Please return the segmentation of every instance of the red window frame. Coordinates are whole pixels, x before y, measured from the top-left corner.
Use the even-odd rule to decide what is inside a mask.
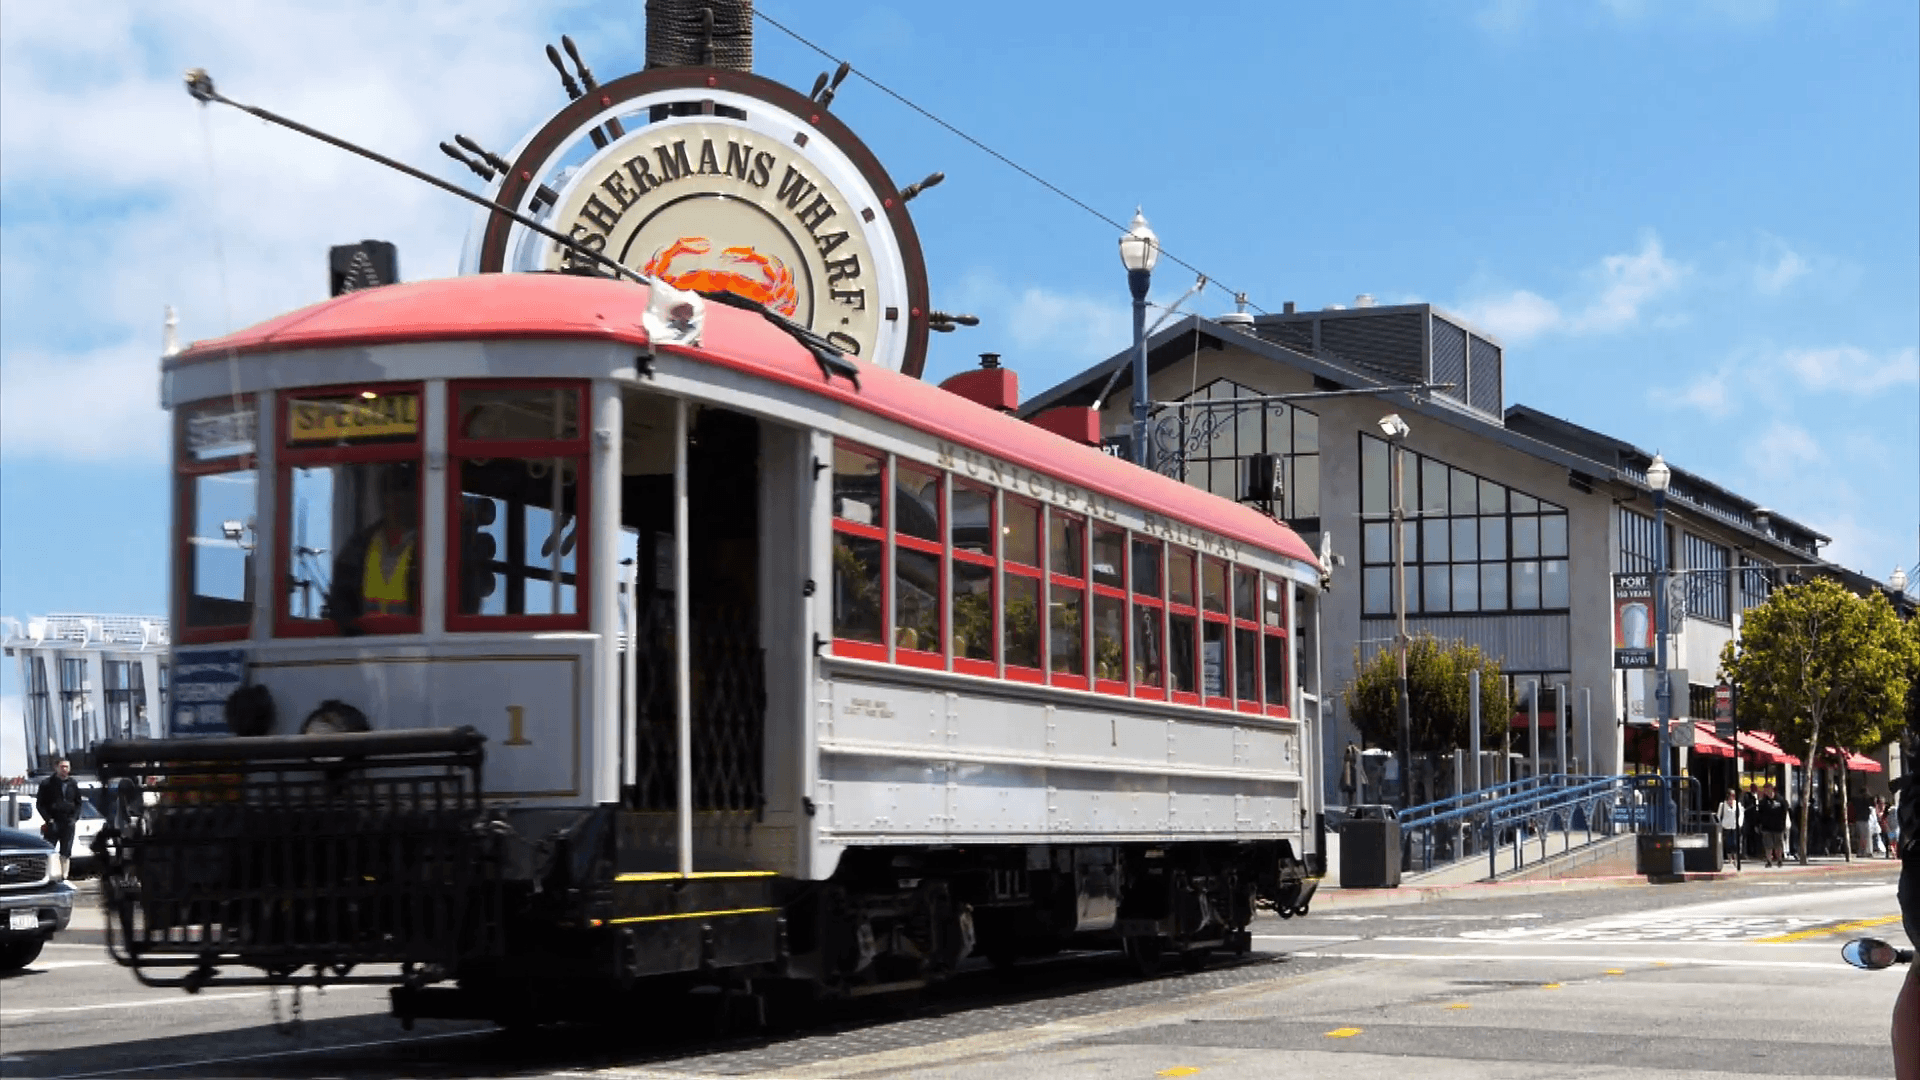
[[[1264,712],[1264,689],[1262,684],[1264,659],[1261,643],[1260,611],[1263,598],[1261,591],[1261,575],[1253,568],[1237,565],[1228,565],[1229,603],[1233,629],[1231,651],[1235,662],[1228,688],[1234,698],[1237,711],[1258,714]],[[1238,674],[1240,636],[1243,632],[1250,634],[1254,643],[1253,656],[1244,659],[1250,664],[1253,677],[1253,692],[1250,700],[1239,696]],[[1251,596],[1252,618],[1243,618],[1238,607],[1239,587],[1245,580]]]
[[[1001,653],[1001,633],[1000,587],[997,558],[1000,549],[999,512],[995,491],[991,487],[963,480],[947,474],[949,510],[962,489],[985,496],[987,511],[987,529],[989,552],[985,554],[962,550],[953,537],[954,520],[944,522],[946,549],[951,561],[947,569],[947,603],[951,609],[954,603],[953,587],[959,577],[951,563],[962,563],[986,569],[988,573],[988,609],[991,614],[991,627],[989,631],[989,658],[985,661],[961,656],[958,648],[953,648],[952,668],[955,672],[990,677],[998,676],[998,660]]]
[[[945,558],[948,514],[946,509],[945,488],[949,480],[943,471],[935,467],[895,458],[890,464],[889,475],[896,479],[885,487],[889,503],[899,495],[898,478],[908,470],[931,476],[935,485],[936,540],[929,541],[899,532],[899,516],[894,512],[890,519],[894,524],[891,534],[897,548],[932,556],[939,579],[936,589],[935,640],[933,650],[909,648],[899,643],[900,628],[896,612],[889,612],[890,640],[894,641],[894,661],[904,665],[934,670],[946,670],[945,625],[950,602],[948,594],[950,578]],[[894,574],[898,575],[899,561],[896,552],[888,553],[888,564]],[[897,602],[899,591],[896,584],[888,595]]]
[[[1090,535],[1087,517],[1048,506],[1044,528],[1045,548],[1042,557],[1047,564],[1043,645],[1043,663],[1047,666],[1049,684],[1058,687],[1083,690],[1090,689],[1092,677],[1089,670],[1092,612],[1087,563]],[[1080,674],[1054,669],[1052,613],[1055,592],[1080,595]],[[1053,537],[1053,526],[1056,518],[1077,524],[1079,531],[1080,578],[1053,568],[1053,557],[1056,553]]]
[[[1002,627],[1000,645],[1005,678],[1015,681],[1042,684],[1047,682],[1048,662],[1048,639],[1050,635],[1050,612],[1048,608],[1047,576],[1043,568],[1047,563],[1048,525],[1042,503],[1003,492],[997,546],[1001,554],[1002,593],[999,598]],[[1032,668],[1012,663],[1005,647],[1005,616],[1011,593],[1004,580],[1009,577],[1020,577],[1034,584],[1036,600],[1035,616],[1039,667]],[[1006,555],[1007,545],[1004,539],[1008,528],[1004,523],[1014,516],[1006,510],[1006,504],[1014,504],[1032,510],[1035,529],[1035,565],[1031,566],[1014,562]]]
[[[880,587],[880,621],[881,642],[866,642],[835,636],[833,640],[834,656],[886,662],[890,652],[893,560],[887,543],[891,484],[889,454],[846,440],[835,440],[836,457],[841,452],[857,454],[877,462],[879,467],[879,521],[873,524],[863,524],[839,517],[837,504],[830,508],[833,532],[877,542],[881,550]]]
[[[448,474],[446,486],[446,552],[445,625],[452,632],[587,629],[591,621],[591,460],[588,447],[589,383],[583,380],[545,379],[480,379],[451,381],[448,386]],[[466,614],[459,611],[462,566],[459,536],[463,490],[460,469],[464,460],[471,458],[523,460],[572,458],[575,465],[575,612],[570,614]],[[511,389],[530,390],[569,388],[576,390],[576,435],[570,439],[479,439],[466,437],[461,430],[463,413],[459,396],[462,391]]]
[[[1165,562],[1167,573],[1163,584],[1167,598],[1167,686],[1169,699],[1177,704],[1196,705],[1201,704],[1204,687],[1204,658],[1202,654],[1199,565],[1201,555],[1190,547],[1168,544]],[[1193,628],[1189,643],[1189,654],[1193,659],[1194,692],[1179,691],[1172,687],[1172,669],[1174,620],[1176,616],[1191,618]],[[1187,576],[1188,596],[1193,599],[1191,605],[1174,600],[1174,566],[1179,555],[1184,555],[1189,567]]]
[[[1289,618],[1291,601],[1289,579],[1265,573],[1261,578],[1262,654],[1260,662],[1262,693],[1262,701],[1268,715],[1285,718],[1290,716],[1290,708],[1294,658],[1291,651]],[[1271,696],[1264,651],[1275,638],[1280,642],[1281,653],[1282,683],[1280,690],[1281,702],[1276,704],[1269,700]],[[1272,587],[1278,590],[1276,603],[1277,613],[1268,611],[1265,589]]]
[[[251,470],[255,471],[255,515],[258,511],[259,465],[257,420],[260,400],[272,395],[245,394],[236,399],[209,399],[177,406],[174,415],[174,543],[175,561],[173,569],[174,592],[182,608],[177,631],[181,643],[190,644],[247,639],[251,635],[252,619],[247,623],[189,627],[184,620],[191,595],[190,579],[194,556],[192,538],[197,510],[194,480],[204,476]],[[186,447],[187,416],[198,408],[223,402],[243,410],[251,408],[256,418],[255,452],[196,461]],[[250,612],[256,611],[260,599],[256,593]]]
[[[1202,613],[1199,634],[1201,649],[1196,655],[1197,684],[1207,707],[1230,710],[1234,708],[1233,626],[1231,616],[1231,568],[1223,559],[1202,555],[1198,562],[1198,599]],[[1223,626],[1222,687],[1224,697],[1206,696],[1204,647],[1208,624]],[[1215,611],[1209,607],[1206,591],[1208,568],[1218,566],[1222,573],[1221,610]]]
[[[1088,673],[1097,691],[1125,696],[1130,693],[1131,669],[1132,606],[1129,599],[1130,535],[1125,529],[1096,524],[1091,525],[1088,538],[1089,556],[1086,570],[1092,593],[1087,607]],[[1121,614],[1119,632],[1121,652],[1119,666],[1122,677],[1117,680],[1101,678],[1098,669],[1098,608],[1102,597],[1119,602]],[[1116,570],[1121,585],[1117,588],[1096,581],[1092,553],[1096,549],[1096,540],[1104,534],[1118,536],[1121,560]]]
[[[301,388],[275,394],[277,455],[276,468],[276,526],[274,636],[286,638],[341,637],[339,627],[329,619],[295,620],[291,615],[292,471],[311,466],[413,463],[416,471],[416,568],[431,554],[424,552],[425,483],[423,466],[426,424],[424,382],[373,382]],[[412,442],[391,442],[357,446],[326,446],[298,448],[291,443],[291,408],[298,401],[345,397],[367,393],[414,394],[421,413]],[[412,616],[361,614],[354,623],[365,634],[420,634],[424,596]],[[424,584],[424,571],[417,571],[420,583]]]
[[[1165,701],[1170,691],[1170,622],[1167,611],[1168,583],[1168,562],[1165,556],[1166,546],[1161,540],[1147,538],[1137,533],[1130,533],[1128,539],[1128,569],[1127,578],[1129,599],[1128,648],[1130,683],[1134,697]],[[1137,651],[1135,639],[1138,613],[1142,609],[1151,610],[1159,631],[1160,651],[1157,686],[1139,681],[1136,667],[1132,662]],[[1136,566],[1143,548],[1151,548],[1158,563],[1156,577],[1159,584],[1159,596],[1145,595],[1134,591]]]

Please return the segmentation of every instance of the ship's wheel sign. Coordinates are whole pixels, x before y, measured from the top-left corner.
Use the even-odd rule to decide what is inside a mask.
[[[597,88],[560,112],[525,143],[495,197],[534,215],[578,244],[678,288],[734,292],[805,325],[853,357],[917,376],[924,364],[928,326],[925,270],[916,234],[892,182],[864,146],[820,105],[787,88],[750,74],[709,68],[665,68],[630,75]],[[578,256],[497,214],[484,220],[470,271],[555,270]]]

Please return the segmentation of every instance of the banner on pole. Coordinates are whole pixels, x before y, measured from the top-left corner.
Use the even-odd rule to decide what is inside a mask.
[[[1654,664],[1653,633],[1654,601],[1653,574],[1613,574],[1614,667],[1624,669],[1651,668]]]

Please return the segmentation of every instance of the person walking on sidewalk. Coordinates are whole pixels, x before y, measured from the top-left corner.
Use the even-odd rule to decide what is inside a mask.
[[[1764,787],[1756,809],[1756,816],[1762,839],[1762,852],[1765,866],[1784,866],[1784,844],[1788,827],[1788,808],[1786,803],[1779,798],[1773,785],[1769,784]]]
[[[70,761],[63,759],[58,761],[54,773],[41,783],[36,794],[35,807],[44,820],[43,836],[57,847],[59,879],[64,880],[69,874],[77,820],[80,813],[81,795],[77,781],[72,778]]]
[[[1723,852],[1723,864],[1734,860],[1738,856],[1741,831],[1745,816],[1744,811],[1738,800],[1737,793],[1730,787],[1717,811],[1717,821],[1721,829]]]

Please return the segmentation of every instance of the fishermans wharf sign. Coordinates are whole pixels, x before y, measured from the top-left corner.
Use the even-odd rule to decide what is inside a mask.
[[[853,358],[917,375],[924,363],[926,330],[925,274],[917,239],[893,184],[862,145],[820,106],[784,87],[745,73],[701,68],[667,68],[617,79],[565,109],[532,138],[500,191],[503,201],[519,200],[581,247],[607,256],[643,275],[689,290],[722,290],[746,297],[810,329]],[[477,270],[557,270],[588,261],[558,244],[497,218],[489,222],[479,248]]]

